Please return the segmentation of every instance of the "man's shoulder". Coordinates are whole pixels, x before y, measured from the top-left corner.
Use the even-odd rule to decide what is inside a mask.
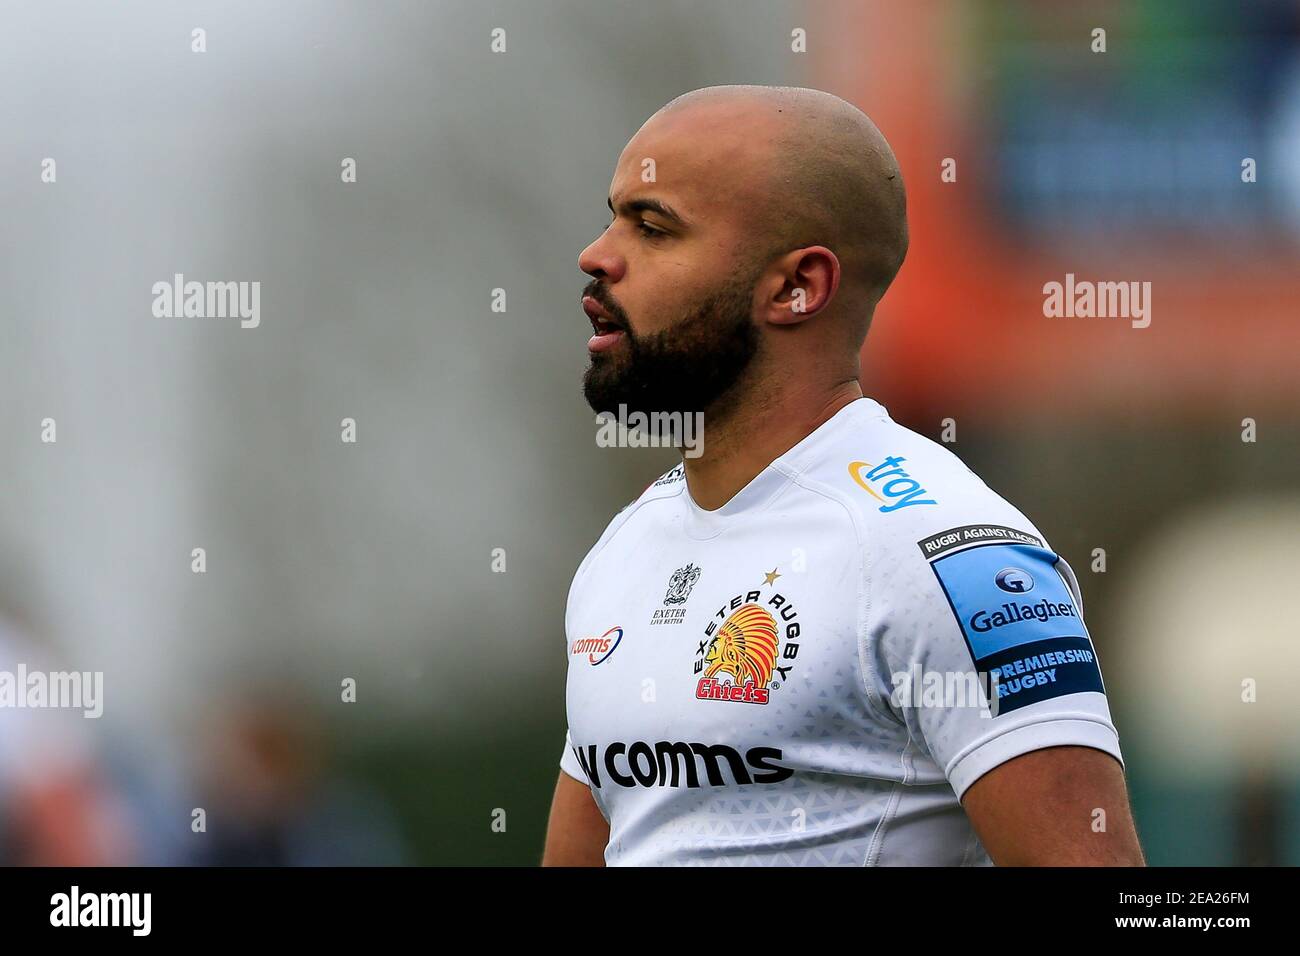
[[[984,482],[950,449],[882,415],[857,415],[789,464],[795,481],[807,488],[839,502],[851,515],[867,547],[875,551],[905,548],[919,555],[918,544],[929,538],[955,528],[984,525],[1006,527],[1040,539],[1041,535],[1024,514]]]
[[[685,481],[684,464],[680,462],[646,486],[642,493],[633,503],[646,499],[668,497],[679,494]]]
[[[642,493],[622,507],[610,520],[603,532],[592,547],[579,569],[591,563],[606,547],[629,521],[639,514],[646,514],[645,507],[657,501],[674,498],[682,492],[685,486],[685,478],[683,465],[679,463],[646,486]]]
[[[625,521],[645,506],[653,502],[675,498],[683,492],[686,486],[684,464],[678,463],[646,485],[640,494],[625,505],[610,522],[610,528]]]

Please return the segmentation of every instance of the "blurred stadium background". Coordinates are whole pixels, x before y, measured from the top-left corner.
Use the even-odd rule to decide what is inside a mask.
[[[1288,2],[582,2],[8,3],[0,33],[1,465],[0,665],[104,671],[104,717],[0,708],[0,859],[6,862],[531,864],[537,860],[564,732],[562,611],[571,573],[612,514],[672,462],[671,452],[601,449],[577,384],[585,359],[577,253],[606,222],[605,191],[621,146],[657,107],[689,88],[736,82],[817,86],[861,105],[894,143],[909,187],[912,251],[868,338],[865,387],[901,421],[933,438],[953,418],[959,456],[1034,519],[1078,572],[1126,756],[1140,833],[1152,864],[1300,864],[1300,663],[1290,578],[1300,549],[1300,3]],[[151,284],[180,272],[193,279],[262,282],[262,326],[243,331],[235,320],[153,318]],[[1065,276],[1152,282],[1152,323],[1043,317],[1042,285]],[[357,444],[339,442],[342,418],[357,420]],[[340,183],[342,158],[357,159],[358,182]],[[207,549],[207,573],[190,572],[193,547]],[[57,420],[58,443],[40,442],[42,419]],[[57,160],[57,184],[40,182],[43,158]],[[207,834],[191,833],[192,809],[207,810]],[[207,53],[190,52],[193,28],[207,30]],[[506,29],[507,53],[489,51],[494,27]],[[340,681],[356,679],[357,702],[340,702]],[[1094,28],[1106,29],[1107,53],[1090,52]],[[957,182],[939,180],[944,159],[956,158]],[[1242,159],[1257,161],[1257,182],[1242,182]],[[492,549],[505,549],[506,573],[491,572]],[[1245,679],[1257,681],[1257,703],[1241,703]],[[790,50],[796,28],[807,30],[807,53]],[[1245,418],[1257,421],[1258,441],[1241,441]]]

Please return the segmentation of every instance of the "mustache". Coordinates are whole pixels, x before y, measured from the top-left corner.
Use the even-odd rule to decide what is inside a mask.
[[[630,324],[626,313],[618,303],[608,293],[604,286],[600,284],[598,280],[593,280],[584,287],[582,296],[589,296],[607,310],[616,321],[626,329],[630,329]]]

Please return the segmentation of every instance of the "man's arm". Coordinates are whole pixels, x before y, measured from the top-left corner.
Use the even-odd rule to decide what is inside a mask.
[[[976,832],[994,863],[1001,866],[1145,866],[1130,809],[1122,767],[1114,757],[1100,750],[1078,746],[1060,746],[1033,751],[1011,759],[983,775],[964,792],[962,803]]]
[[[552,803],[542,863],[543,866],[604,866],[604,851],[609,839],[608,825],[595,802],[588,785],[577,780],[562,771],[559,776]]]

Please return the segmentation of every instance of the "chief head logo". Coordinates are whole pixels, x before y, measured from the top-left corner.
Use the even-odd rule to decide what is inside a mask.
[[[777,658],[778,646],[777,625],[772,615],[758,604],[744,604],[727,618],[710,644],[704,660],[705,665],[704,678],[713,678],[721,671],[731,675],[737,685],[752,682],[757,688],[765,687],[771,681]]]

